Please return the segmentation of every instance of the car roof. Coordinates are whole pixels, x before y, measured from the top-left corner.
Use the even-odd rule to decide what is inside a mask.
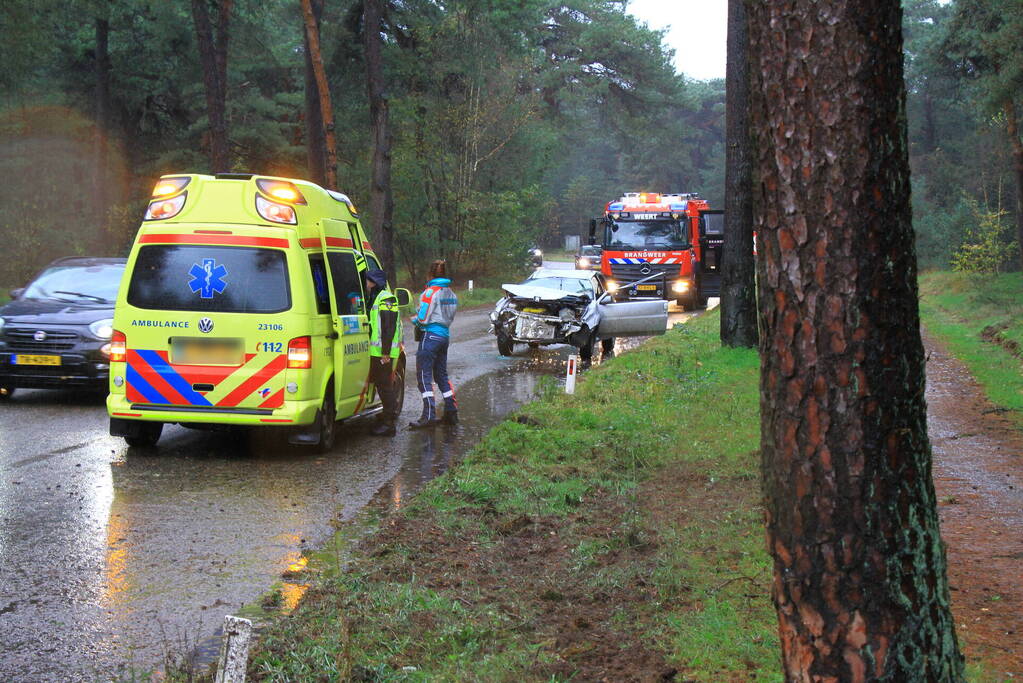
[[[528,279],[535,279],[547,277],[556,277],[570,279],[590,279],[595,275],[594,271],[584,270],[567,270],[544,268],[539,268],[531,274]]]
[[[127,259],[122,257],[98,257],[77,256],[73,257],[66,257],[54,260],[45,267],[79,265],[83,266],[104,265],[122,265],[126,264]]]

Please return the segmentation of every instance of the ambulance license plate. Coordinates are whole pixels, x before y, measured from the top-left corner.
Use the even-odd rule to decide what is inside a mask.
[[[215,340],[188,338],[171,338],[171,363],[178,365],[215,365],[238,366],[242,364],[243,350],[241,340],[234,339],[224,340]]]
[[[653,284],[642,284],[637,286],[637,289],[641,291],[657,291],[657,285]]]
[[[42,355],[12,354],[11,359],[11,363],[17,365],[55,366],[61,365],[61,356],[47,355]]]

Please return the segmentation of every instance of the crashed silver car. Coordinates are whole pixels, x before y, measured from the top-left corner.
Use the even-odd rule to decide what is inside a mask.
[[[665,333],[667,325],[667,302],[659,299],[632,300],[616,302],[606,288],[603,275],[597,272],[581,270],[557,270],[540,268],[521,284],[502,284],[504,295],[490,315],[499,353],[507,357],[513,353],[515,344],[524,343],[533,346],[556,344],[569,344],[578,347],[581,359],[590,361],[598,340],[605,352],[613,348],[615,337],[647,336]]]

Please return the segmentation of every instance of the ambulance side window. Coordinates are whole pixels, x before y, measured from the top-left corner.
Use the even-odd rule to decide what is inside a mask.
[[[354,255],[349,252],[328,252],[328,261],[334,286],[339,315],[351,315],[365,312],[364,299],[361,279],[355,263]]]
[[[330,314],[330,305],[328,289],[328,282],[322,256],[316,255],[311,255],[309,259],[318,314]]]

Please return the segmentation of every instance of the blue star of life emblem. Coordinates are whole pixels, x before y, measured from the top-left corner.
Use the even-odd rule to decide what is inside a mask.
[[[214,258],[202,259],[202,265],[194,264],[189,272],[193,279],[188,284],[193,293],[199,292],[202,299],[213,298],[214,293],[222,293],[227,285],[224,279],[227,274],[227,269],[223,264],[217,265]]]

